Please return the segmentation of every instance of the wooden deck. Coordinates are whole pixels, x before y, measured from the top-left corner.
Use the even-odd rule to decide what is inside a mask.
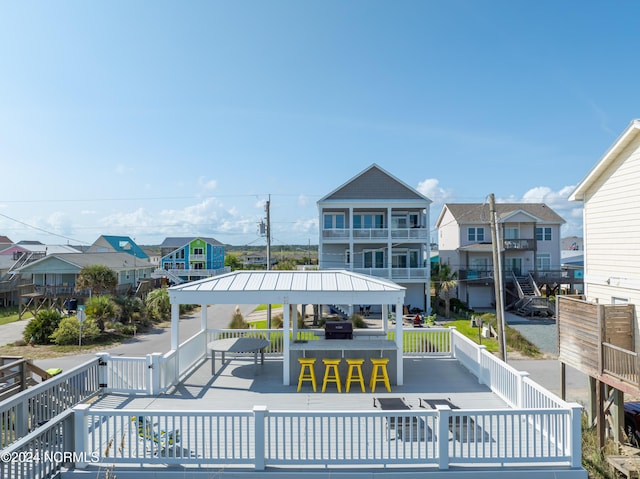
[[[462,409],[500,409],[509,407],[503,401],[454,359],[436,358],[404,358],[404,386],[393,386],[391,394],[379,386],[374,394],[370,392],[363,393],[353,386],[350,393],[338,393],[334,385],[329,385],[326,393],[314,392],[306,382],[300,392],[296,392],[297,384],[286,386],[282,384],[282,358],[265,358],[264,365],[254,364],[252,355],[230,360],[212,376],[209,361],[205,362],[189,375],[171,393],[156,396],[133,397],[129,395],[110,394],[101,397],[92,407],[141,409],[220,410],[251,410],[255,405],[266,406],[270,410],[373,410],[373,397],[404,397],[411,406],[418,408],[420,398],[447,399]],[[317,380],[321,386],[322,377]]]

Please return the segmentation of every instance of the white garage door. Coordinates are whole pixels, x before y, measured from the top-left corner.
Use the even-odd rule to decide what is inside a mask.
[[[494,291],[492,286],[487,286],[484,285],[480,286],[468,286],[469,307],[473,309],[476,308],[490,308],[495,301]]]

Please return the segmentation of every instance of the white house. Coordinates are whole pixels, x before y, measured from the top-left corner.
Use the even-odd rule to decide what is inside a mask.
[[[575,201],[582,201],[584,205],[583,216],[584,242],[584,290],[587,300],[607,304],[636,304],[636,318],[638,318],[640,299],[640,192],[638,186],[640,182],[640,120],[634,120],[610,147],[576,188],[568,199]],[[638,347],[638,326],[636,321],[635,331],[636,351]]]

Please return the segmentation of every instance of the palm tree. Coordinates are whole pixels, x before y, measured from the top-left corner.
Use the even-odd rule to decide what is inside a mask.
[[[432,276],[432,282],[434,283],[435,295],[437,299],[442,296],[445,302],[445,317],[450,318],[450,300],[451,292],[457,285],[457,272],[451,272],[450,266],[447,264],[435,264]]]
[[[117,287],[117,275],[113,270],[103,265],[97,264],[88,266],[82,268],[77,277],[75,287],[76,291],[88,289],[93,293],[99,294],[112,292]]]

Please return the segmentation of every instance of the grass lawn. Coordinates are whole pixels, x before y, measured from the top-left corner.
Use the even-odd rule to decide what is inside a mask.
[[[9,308],[4,308],[0,309],[0,325],[6,324],[18,321],[19,317],[19,312],[17,307],[11,307]],[[23,319],[31,319],[32,315],[28,311]]]

